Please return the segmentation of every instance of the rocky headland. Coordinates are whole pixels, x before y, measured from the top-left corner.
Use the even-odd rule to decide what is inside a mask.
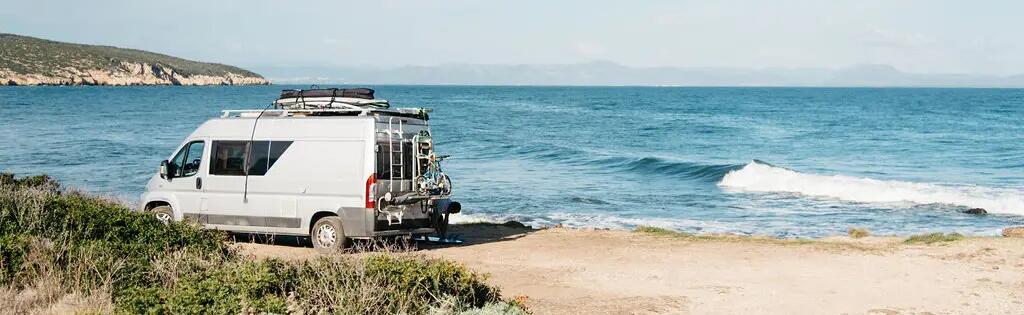
[[[226,65],[193,61],[145,51],[106,46],[86,45],[51,41],[37,38],[10,34],[0,34],[0,85],[109,85],[114,86],[137,85],[263,85],[271,83],[259,74],[243,69]]]

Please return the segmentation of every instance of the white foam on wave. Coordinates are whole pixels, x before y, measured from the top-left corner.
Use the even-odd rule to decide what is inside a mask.
[[[830,175],[808,174],[756,162],[751,162],[740,169],[728,172],[719,183],[720,187],[742,191],[795,193],[807,196],[824,197],[856,202],[879,203],[893,203],[908,202],[916,204],[948,204],[976,208],[983,208],[990,212],[1024,215],[1024,190],[994,188],[978,186],[934,184],[870,179],[840,175]]]
[[[683,231],[721,233],[752,230],[756,229],[756,223],[725,223],[712,220],[702,220],[678,218],[633,218],[607,214],[564,212],[551,212],[540,215],[519,215],[507,214],[503,215],[478,213],[474,214],[452,214],[449,222],[454,224],[477,223],[501,223],[514,220],[536,228],[560,225],[572,228],[592,228],[622,230],[630,230],[639,226],[651,226]]]
[[[449,223],[454,224],[480,223],[502,223],[495,219],[496,218],[486,217],[481,215],[477,215],[462,213],[455,214],[451,214],[449,218]]]

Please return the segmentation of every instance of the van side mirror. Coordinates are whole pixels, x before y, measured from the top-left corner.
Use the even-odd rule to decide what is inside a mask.
[[[166,160],[163,160],[160,165],[159,172],[161,178],[165,179],[170,180],[174,173],[170,170],[172,165]]]

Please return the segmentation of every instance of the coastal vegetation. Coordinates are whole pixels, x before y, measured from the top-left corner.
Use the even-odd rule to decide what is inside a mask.
[[[870,232],[868,229],[864,228],[851,227],[848,231],[848,235],[853,238],[861,238],[865,237],[870,236]]]
[[[949,242],[956,241],[964,239],[964,236],[958,233],[952,233],[944,234],[940,232],[932,233],[909,236],[904,242],[908,244],[931,244],[943,242]]]
[[[805,239],[782,239],[751,236],[742,236],[727,234],[707,234],[707,235],[682,232],[664,228],[649,226],[640,226],[634,229],[634,233],[640,233],[654,236],[675,238],[689,240],[735,240],[758,241],[764,241],[787,244],[832,244],[839,245],[839,243],[826,242],[821,240]],[[932,233],[913,235],[901,240],[905,244],[931,244],[957,241],[967,238],[963,235],[958,233],[951,233],[945,234],[940,232]],[[849,228],[848,235],[852,238],[863,238],[871,235],[869,230],[863,228]],[[855,244],[841,244],[844,245],[852,246]]]
[[[496,288],[485,283],[486,277],[452,261],[403,253],[368,253],[356,255],[325,255],[317,259],[300,261],[254,258],[237,253],[223,233],[184,223],[162,224],[150,215],[133,211],[114,201],[64,189],[48,176],[17,177],[0,173],[0,308],[18,313],[49,312],[153,313],[218,314],[265,313],[423,314],[429,313],[522,314],[523,310],[516,302],[503,300]]]
[[[0,33],[0,85],[198,85],[221,84],[268,84],[263,77],[251,71],[228,65],[200,62],[139,50],[105,46],[67,43],[11,34]]]
[[[654,235],[661,236],[676,237],[683,238],[691,238],[695,236],[694,234],[690,233],[681,232],[664,228],[649,226],[640,226],[635,228],[634,232]]]

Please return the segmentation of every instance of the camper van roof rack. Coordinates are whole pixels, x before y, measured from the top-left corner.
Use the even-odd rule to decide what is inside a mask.
[[[302,97],[336,97],[355,98],[373,100],[375,91],[373,89],[365,88],[355,88],[345,89],[333,88],[321,89],[315,86],[310,90],[292,89],[282,90],[280,97],[280,99]]]
[[[366,88],[359,88],[343,89],[335,88],[321,89],[313,85],[314,89],[304,90],[292,89],[282,90],[280,97],[272,103],[274,109],[263,109],[223,110],[221,118],[279,117],[338,116],[355,116],[378,115],[407,117],[427,120],[431,109],[419,108],[391,108],[387,100],[374,98],[374,90]]]
[[[383,108],[364,107],[360,108],[299,108],[269,109],[265,110],[255,109],[227,110],[222,111],[221,118],[253,118],[261,116],[264,117],[297,117],[320,116],[367,116],[377,114],[387,116],[394,116],[414,118],[426,120],[429,118],[429,113],[433,111],[428,108]]]
[[[388,101],[374,98],[374,90],[366,88],[357,88],[347,89],[331,88],[327,89],[313,88],[314,89],[304,90],[294,89],[282,90],[280,97],[274,103],[276,109],[330,109],[334,108],[349,109],[357,109],[370,107],[375,108],[390,108]]]

